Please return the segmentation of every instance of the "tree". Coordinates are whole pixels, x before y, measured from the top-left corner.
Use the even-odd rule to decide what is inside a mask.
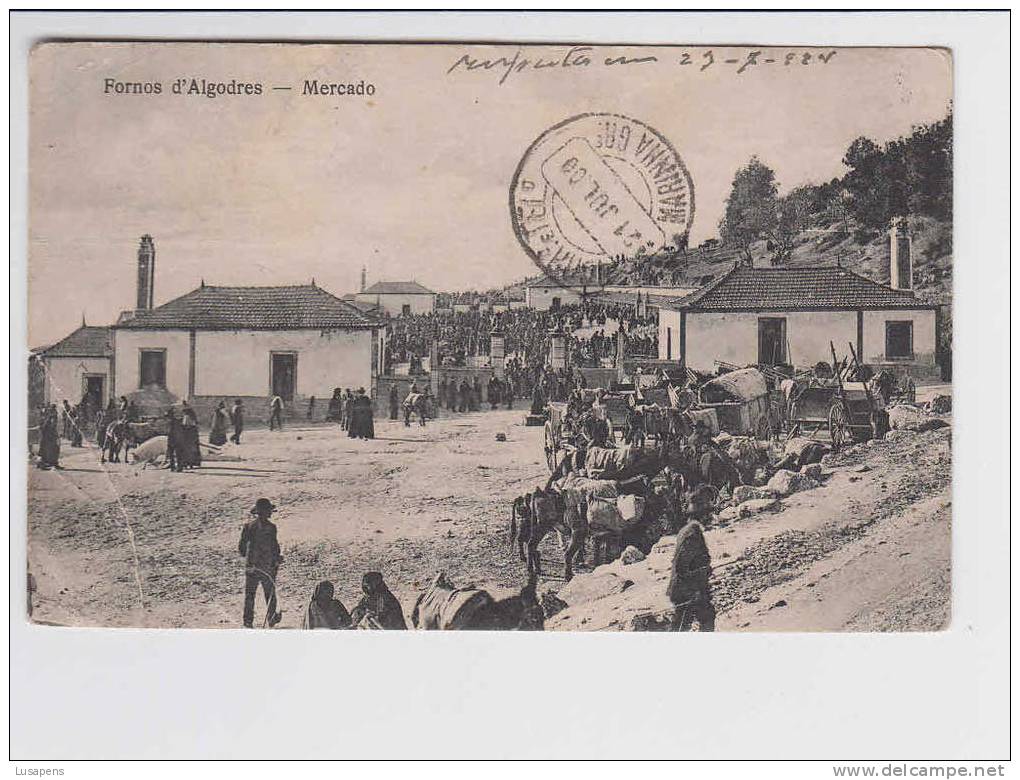
[[[747,164],[736,172],[726,204],[725,213],[720,223],[720,234],[724,243],[739,248],[747,265],[752,265],[751,247],[754,242],[768,236],[774,232],[778,222],[777,199],[778,186],[773,171],[754,155]]]
[[[788,261],[792,253],[795,239],[808,225],[812,212],[813,187],[805,186],[793,190],[777,202],[775,226],[767,234],[773,253],[771,261],[774,265],[783,265]]]

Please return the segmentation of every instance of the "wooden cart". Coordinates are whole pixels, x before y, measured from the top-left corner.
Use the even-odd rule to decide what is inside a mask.
[[[798,428],[809,437],[817,435],[823,428],[827,430],[834,449],[838,449],[847,443],[866,441],[872,437],[875,424],[876,407],[873,395],[866,382],[852,380],[847,377],[855,376],[860,366],[854,347],[850,345],[851,361],[838,361],[834,348],[830,342],[834,368],[832,381],[822,384],[809,384],[795,390],[790,396],[787,415],[791,430]]]

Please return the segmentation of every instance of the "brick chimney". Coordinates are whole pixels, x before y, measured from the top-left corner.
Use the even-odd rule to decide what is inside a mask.
[[[913,269],[911,250],[911,240],[906,218],[898,217],[893,220],[890,230],[890,288],[901,290],[911,290]]]
[[[147,234],[141,237],[138,253],[137,293],[136,310],[148,310],[153,308],[154,289],[155,253],[153,238]]]

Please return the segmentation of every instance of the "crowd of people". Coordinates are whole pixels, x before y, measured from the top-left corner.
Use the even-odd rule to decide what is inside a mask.
[[[617,353],[617,335],[606,330],[607,324],[612,323],[623,339],[625,355],[653,356],[657,351],[657,314],[653,312],[638,316],[633,305],[591,302],[543,310],[522,307],[501,311],[435,312],[397,317],[388,320],[385,353],[386,373],[391,373],[396,364],[410,364],[411,374],[420,373],[423,359],[430,355],[433,342],[437,343],[440,366],[467,366],[469,357],[491,355],[491,332],[503,333],[505,354],[527,365],[543,364],[548,358],[551,332],[564,332],[572,364],[580,366],[599,366],[603,359],[612,359]]]

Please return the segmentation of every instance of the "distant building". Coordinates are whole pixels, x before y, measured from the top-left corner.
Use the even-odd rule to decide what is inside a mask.
[[[112,393],[111,384],[112,335],[110,327],[88,326],[83,319],[82,326],[54,345],[34,351],[33,361],[42,371],[41,391],[43,397],[34,397],[29,400],[34,405],[45,402],[59,404],[63,399],[75,404],[88,397],[89,408],[93,410],[106,405]]]
[[[555,309],[565,305],[578,304],[582,302],[582,291],[594,293],[602,289],[594,284],[590,285],[582,283],[572,284],[569,280],[557,281],[548,276],[543,276],[526,284],[525,289],[525,302],[528,307],[538,310],[544,310]]]
[[[862,361],[876,369],[887,367],[917,375],[936,375],[938,307],[918,301],[911,290],[895,290],[840,267],[752,268],[737,266],[688,297],[675,300],[659,299],[659,358],[682,362],[693,369],[714,370],[717,360],[738,364],[790,364],[804,368],[831,359],[830,340],[840,356],[846,355],[851,343]]]
[[[376,283],[356,294],[355,298],[358,303],[376,305],[381,312],[393,317],[429,313],[435,310],[436,293],[413,281],[389,281]]]

